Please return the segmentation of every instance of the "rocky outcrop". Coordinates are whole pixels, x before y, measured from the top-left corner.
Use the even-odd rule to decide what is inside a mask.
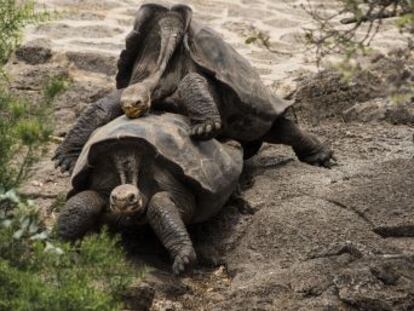
[[[42,38],[44,39],[38,39],[31,41],[27,42],[23,45],[18,48],[15,53],[17,60],[24,62],[28,64],[33,65],[42,64],[47,62],[51,59],[52,55],[51,45],[51,41],[48,39]]]
[[[367,63],[363,71],[358,71],[348,79],[337,69],[326,69],[316,74],[303,75],[296,80],[297,88],[291,95],[296,103],[295,108],[300,116],[306,119],[310,119],[315,123],[327,118],[338,118],[348,122],[356,121],[361,122],[370,122],[387,121],[392,124],[414,124],[414,107],[412,90],[401,88],[397,93],[395,89],[402,84],[403,79],[409,83],[413,65],[413,60],[400,64],[395,64],[395,54],[398,50],[387,56],[381,54],[371,58]]]

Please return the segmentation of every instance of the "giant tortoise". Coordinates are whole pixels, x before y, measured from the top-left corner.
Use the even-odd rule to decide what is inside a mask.
[[[68,240],[76,240],[103,224],[123,223],[126,227],[148,223],[159,238],[173,259],[173,271],[178,274],[182,272],[197,259],[185,225],[205,221],[219,211],[236,188],[243,164],[243,152],[239,143],[231,140],[224,144],[213,139],[206,141],[192,141],[189,136],[190,125],[186,117],[177,114],[166,113],[149,115],[133,120],[122,116],[95,131],[85,145],[76,163],[71,180],[73,189],[69,192],[66,204],[59,216],[57,225],[59,237]]]
[[[314,136],[300,130],[295,123],[285,118],[284,113],[290,104],[271,93],[261,80],[259,75],[249,62],[227,43],[213,30],[192,20],[192,10],[186,5],[177,5],[170,8],[155,4],[144,4],[138,11],[133,29],[126,39],[126,47],[121,53],[118,63],[117,90],[90,106],[81,116],[64,141],[56,151],[55,158],[63,170],[71,170],[81,148],[93,130],[125,112],[130,117],[137,117],[150,108],[185,114],[191,121],[191,134],[194,138],[207,140],[213,137],[234,139],[240,142],[245,149],[245,157],[249,158],[257,152],[263,142],[288,144],[292,146],[299,159],[310,164],[329,166],[333,152]]]

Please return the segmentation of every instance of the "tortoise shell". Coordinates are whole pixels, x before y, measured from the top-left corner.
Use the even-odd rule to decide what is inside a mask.
[[[134,142],[140,145],[145,153],[153,154],[155,163],[166,166],[174,173],[178,172],[180,180],[190,187],[197,200],[197,210],[194,222],[205,220],[220,209],[224,204],[236,187],[243,167],[243,153],[240,146],[236,143],[229,145],[220,143],[216,140],[200,141],[192,140],[189,135],[190,125],[186,117],[180,115],[168,113],[149,114],[137,119],[132,119],[122,116],[96,130],[85,145],[78,159],[73,172],[71,181],[74,192],[84,190],[92,170],[95,160],[104,153],[111,149],[105,147],[128,141],[128,145],[133,146]]]
[[[170,8],[166,6],[155,4],[144,4],[138,10],[133,29],[126,38],[126,47],[121,53],[118,63],[117,88],[124,88],[128,86],[137,56],[142,54],[144,47],[141,43],[146,33],[146,29],[155,23],[158,18],[170,10],[176,11],[182,15],[185,27],[185,32],[183,43],[193,61],[197,64],[207,73],[234,91],[240,101],[241,106],[236,108],[240,113],[253,115],[272,122],[280,115],[284,113],[291,104],[275,96],[263,83],[254,67],[229,44],[224,41],[220,35],[208,27],[191,20],[192,14],[191,8],[185,5],[177,5]]]

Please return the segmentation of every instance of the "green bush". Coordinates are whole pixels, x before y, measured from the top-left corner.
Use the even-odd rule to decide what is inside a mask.
[[[120,310],[122,306],[122,294],[133,280],[135,273],[126,261],[124,253],[117,244],[119,239],[110,237],[107,232],[85,238],[82,242],[72,245],[54,240],[42,225],[35,207],[31,202],[21,199],[12,191],[0,196],[0,310],[32,311],[37,310]]]

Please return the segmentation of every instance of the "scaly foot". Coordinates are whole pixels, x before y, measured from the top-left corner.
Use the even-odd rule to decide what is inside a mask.
[[[199,140],[208,140],[213,138],[217,136],[219,133],[222,127],[222,123],[219,121],[209,120],[207,120],[196,124],[192,126],[190,134],[192,138]]]
[[[298,154],[298,158],[303,162],[316,166],[321,166],[326,168],[330,168],[337,165],[337,160],[334,156],[334,152],[327,145],[320,142],[316,137],[312,137],[312,140],[314,140],[315,147],[312,152],[305,154]]]
[[[176,256],[175,255],[174,262],[172,268],[174,274],[178,275],[184,273],[184,272],[189,270],[196,262],[197,261],[197,257],[195,252],[192,246],[187,246],[182,248]]]

